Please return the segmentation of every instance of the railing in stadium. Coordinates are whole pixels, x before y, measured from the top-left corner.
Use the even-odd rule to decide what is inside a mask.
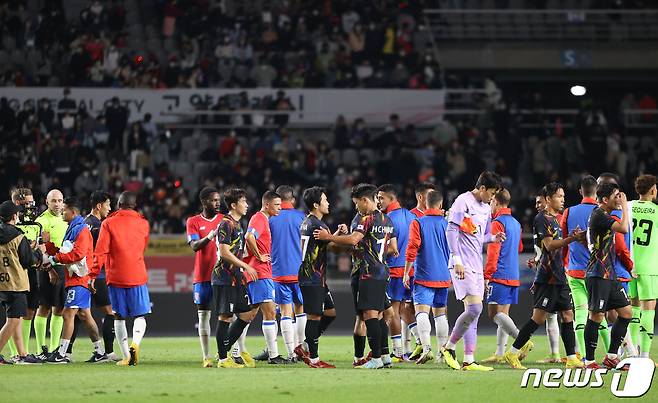
[[[558,9],[534,10],[516,9],[425,9],[424,13],[426,25],[431,29],[434,38],[439,44],[443,40],[467,41],[482,40],[490,42],[515,42],[562,41],[589,42],[621,42],[628,41],[649,43],[658,39],[658,9],[634,10],[580,10]]]

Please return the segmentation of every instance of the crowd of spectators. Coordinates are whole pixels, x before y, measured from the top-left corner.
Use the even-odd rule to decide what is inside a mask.
[[[75,108],[76,102],[64,96],[56,106],[44,99],[35,105],[28,101],[16,110],[4,98],[0,99],[0,190],[19,184],[30,187],[41,197],[51,188],[61,188],[65,195],[75,195],[85,200],[94,189],[103,188],[115,195],[124,189],[137,190],[144,213],[157,233],[183,233],[186,217],[198,211],[197,191],[205,185],[243,187],[248,190],[251,210],[257,210],[261,193],[284,183],[294,185],[299,196],[305,186],[320,185],[327,187],[332,205],[331,223],[348,221],[354,211],[346,189],[359,182],[397,183],[404,206],[412,207],[415,203],[413,188],[420,181],[433,181],[444,190],[449,201],[472,186],[477,175],[485,169],[498,171],[512,192],[514,213],[521,218],[527,232],[533,215],[535,191],[550,180],[559,180],[568,186],[568,203],[577,203],[576,185],[583,174],[610,171],[620,173],[626,190],[632,195],[632,181],[639,172],[658,172],[658,149],[653,139],[654,129],[639,129],[629,134],[615,108],[595,107],[584,101],[577,116],[561,116],[548,113],[552,104],[538,93],[509,102],[502,98],[484,114],[473,116],[450,116],[433,128],[417,128],[392,115],[386,128],[374,128],[361,118],[350,122],[338,115],[332,131],[291,129],[281,122],[268,128],[258,126],[208,131],[196,130],[165,130],[158,127],[148,114],[142,119],[131,118],[127,108],[115,100],[99,115]],[[619,109],[640,108],[655,109],[655,98],[645,94],[637,99],[630,93],[618,105]],[[655,116],[639,114],[635,118],[638,123],[655,121]],[[528,108],[523,114],[518,111],[516,102]],[[285,93],[280,93],[273,99],[286,99]]]

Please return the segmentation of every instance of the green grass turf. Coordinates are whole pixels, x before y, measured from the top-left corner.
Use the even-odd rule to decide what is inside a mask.
[[[91,347],[87,339],[79,338],[74,355],[75,363],[67,365],[18,366],[0,366],[0,402],[26,402],[33,401],[62,402],[83,401],[133,402],[137,401],[200,402],[208,401],[239,402],[325,402],[351,401],[385,402],[449,402],[456,401],[493,403],[498,402],[600,402],[616,400],[610,391],[611,374],[605,376],[606,384],[600,389],[568,389],[563,386],[557,389],[523,389],[519,387],[523,372],[496,365],[495,372],[483,373],[453,371],[435,363],[418,366],[412,363],[396,364],[396,368],[373,371],[352,369],[352,338],[348,336],[321,337],[320,350],[322,359],[337,364],[337,369],[310,369],[301,364],[288,367],[273,367],[259,362],[256,369],[201,369],[200,350],[197,338],[151,338],[147,336],[142,344],[140,365],[136,367],[117,367],[112,364],[86,364],[82,362],[90,356]],[[544,335],[533,338],[537,346],[525,363],[531,363],[547,355],[547,341]],[[479,337],[478,357],[483,358],[495,350],[495,336]],[[253,354],[258,353],[264,344],[262,337],[251,336],[248,341],[248,347]],[[658,380],[640,401],[658,402]],[[549,365],[533,364],[537,368],[549,368]],[[285,350],[279,336],[280,351]],[[658,353],[658,348],[654,344],[654,353]]]

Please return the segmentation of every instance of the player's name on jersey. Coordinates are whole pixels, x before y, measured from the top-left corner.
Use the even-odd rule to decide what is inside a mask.
[[[658,206],[650,206],[652,205],[644,206],[646,205],[640,206],[634,205],[632,208],[632,212],[635,213],[640,214],[644,213],[645,214],[655,214],[656,212],[656,207]]]
[[[393,228],[394,227],[390,226],[375,225],[371,227],[371,232],[382,233],[386,234],[389,233],[393,233]]]

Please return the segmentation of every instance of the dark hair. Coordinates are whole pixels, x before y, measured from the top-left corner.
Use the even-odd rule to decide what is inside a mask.
[[[383,185],[382,185],[377,188],[377,192],[381,192],[386,193],[394,197],[395,198],[397,198],[398,194],[397,190],[395,185],[391,184],[385,184]]]
[[[619,185],[615,183],[609,182],[602,182],[597,186],[596,191],[597,201],[601,201],[605,198],[609,198],[614,192],[614,191],[619,189]]]
[[[429,182],[422,182],[420,183],[419,183],[415,186],[414,191],[416,194],[424,192],[428,190],[436,190],[436,186],[433,184]]]
[[[310,188],[305,189],[303,193],[303,200],[308,210],[311,211],[314,209],[314,204],[320,204],[322,195],[323,193],[326,194],[326,189],[318,186],[315,186]]]
[[[563,189],[563,187],[560,183],[556,182],[550,182],[550,183],[544,186],[542,190],[543,197],[547,198],[551,197],[557,193],[559,189]]]
[[[214,187],[204,187],[199,193],[199,198],[201,202],[208,200],[211,196],[211,195],[215,193],[219,193],[219,190]]]
[[[377,191],[377,189],[374,185],[365,183],[361,183],[352,187],[351,192],[351,198],[355,198],[359,199],[365,197],[374,200],[375,195]]]
[[[31,189],[27,188],[16,187],[16,188],[11,189],[10,193],[11,201],[15,203],[22,200],[27,196],[33,195]]]
[[[265,192],[262,197],[262,201],[263,203],[267,202],[271,202],[273,200],[278,198],[281,199],[281,197],[278,193],[274,191],[269,190]]]
[[[580,182],[580,188],[582,191],[583,195],[591,195],[595,193],[596,191],[597,183],[596,179],[592,176],[590,175],[586,175],[588,176],[583,177]]]
[[[229,188],[224,193],[224,203],[229,211],[231,210],[231,206],[234,202],[237,204],[239,200],[247,195],[245,190],[240,188]]]
[[[74,197],[69,197],[64,200],[64,204],[67,209],[73,210],[79,213],[81,211],[81,207],[80,203],[78,199]]]
[[[135,192],[125,191],[120,194],[118,201],[118,205],[119,209],[135,209],[137,206],[137,196]]]
[[[443,201],[443,196],[441,192],[436,190],[431,190],[427,195],[427,204],[428,208],[434,207]]]
[[[509,204],[511,200],[511,195],[510,193],[507,189],[503,188],[497,192],[494,196],[496,200],[500,205],[509,206]]]
[[[635,184],[634,186],[637,193],[641,196],[647,194],[651,189],[657,182],[657,178],[653,175],[645,174],[640,176],[635,180]]]
[[[108,192],[101,190],[96,190],[91,194],[90,199],[91,208],[94,209],[97,204],[101,204],[105,202],[106,200],[110,200],[111,198],[110,194]]]
[[[605,172],[600,174],[597,180],[597,182],[601,181],[602,182],[613,182],[617,184],[619,184],[620,180],[618,175],[614,173],[609,172]]]
[[[480,174],[476,183],[476,188],[479,188],[483,186],[487,189],[494,189],[498,190],[498,189],[502,188],[502,181],[500,175],[494,172],[490,171],[485,171]]]
[[[294,195],[294,191],[292,187],[288,185],[281,185],[276,188],[276,193],[280,196],[283,201],[290,201],[295,197]]]

